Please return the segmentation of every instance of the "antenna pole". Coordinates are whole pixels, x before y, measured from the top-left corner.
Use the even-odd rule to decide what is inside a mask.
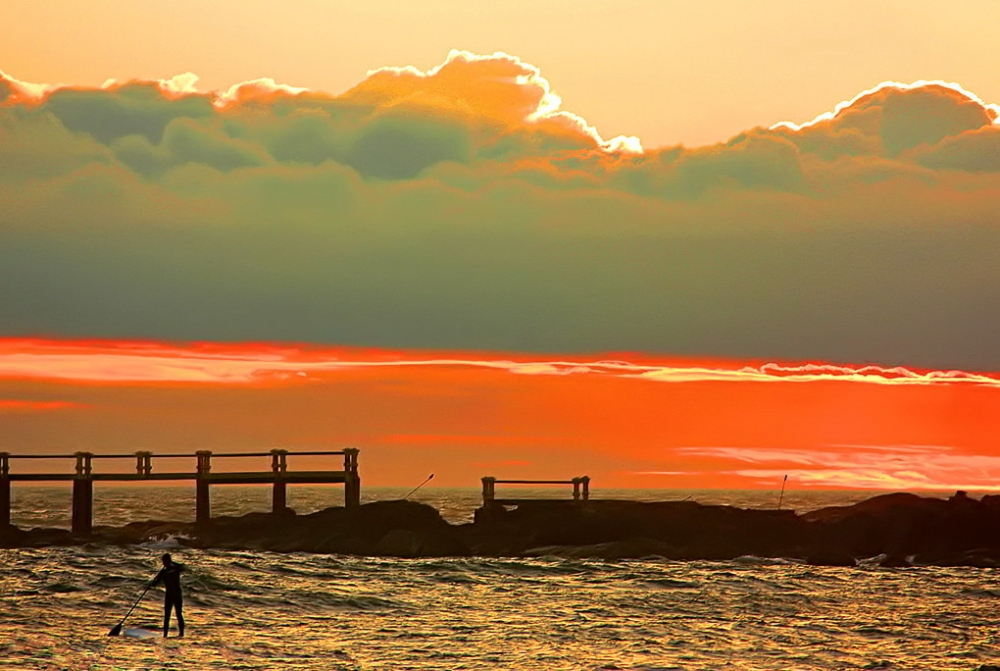
[[[423,482],[408,493],[403,497],[403,501],[407,499],[413,494],[434,478],[434,473],[431,473]]]

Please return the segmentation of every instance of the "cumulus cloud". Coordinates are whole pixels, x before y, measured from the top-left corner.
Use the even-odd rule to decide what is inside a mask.
[[[643,351],[785,360],[872,362],[944,369],[997,370],[1000,363],[994,344],[1000,335],[1000,281],[995,270],[1000,234],[993,223],[1000,192],[997,108],[955,85],[933,82],[876,86],[808,123],[751,129],[715,146],[645,148],[634,138],[605,139],[585,120],[567,110],[537,68],[505,53],[482,56],[456,51],[434,69],[382,68],[339,96],[260,79],[217,93],[200,92],[191,72],[163,81],[110,82],[100,89],[30,85],[0,73],[0,292],[0,335],[47,334],[193,340],[270,340],[511,351]]]
[[[780,122],[769,129],[796,145],[806,160],[813,160],[812,170],[822,181],[816,185],[826,188],[848,189],[864,183],[892,180],[904,180],[933,187],[953,171],[986,173],[1000,171],[995,152],[1000,134],[1000,106],[985,103],[974,94],[953,83],[924,81],[911,84],[886,82],[836,106],[834,110],[803,124]]]
[[[18,80],[1,70],[0,71],[0,102],[9,102],[13,103],[30,101],[40,98],[50,91],[59,87],[43,84],[30,83]]]
[[[954,136],[950,136],[918,153],[916,158],[920,164],[935,170],[957,170],[969,172],[1000,172],[1000,127],[994,124]]]
[[[641,145],[637,138],[620,136],[605,143],[596,129],[579,116],[561,109],[561,101],[537,68],[511,55],[499,52],[486,56],[476,55],[465,51],[453,50],[444,63],[424,73],[412,67],[386,67],[369,72],[366,79],[342,97],[348,101],[362,101],[380,109],[401,107],[437,113],[444,112],[468,118],[476,124],[510,132],[549,137],[549,141],[561,141],[566,148],[602,148],[617,151],[641,153]]]
[[[798,141],[817,148],[833,143],[859,150],[877,148],[889,154],[895,155],[922,144],[933,144],[945,138],[994,124],[1000,115],[1000,107],[985,102],[956,84],[938,81],[922,81],[909,85],[896,82],[886,82],[836,106],[833,112],[827,112],[806,123],[778,122],[771,129],[788,129],[796,132]],[[875,147],[861,138],[878,141]]]

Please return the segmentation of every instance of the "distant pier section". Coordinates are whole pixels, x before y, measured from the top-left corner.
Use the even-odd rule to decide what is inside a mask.
[[[73,485],[71,526],[73,533],[90,534],[93,528],[93,482],[121,482],[194,480],[196,487],[196,522],[203,523],[211,520],[211,504],[210,487],[215,484],[272,484],[272,510],[276,513],[283,512],[287,506],[287,484],[344,484],[345,507],[352,508],[360,505],[360,478],[358,468],[358,449],[347,448],[340,451],[293,451],[274,449],[268,452],[224,453],[213,454],[210,450],[192,453],[155,453],[142,450],[131,455],[78,452],[68,455],[17,455],[0,451],[0,526],[9,525],[11,520],[11,483],[15,481],[34,482],[51,482],[70,481]],[[297,471],[288,470],[289,456],[343,456],[343,470]],[[18,460],[71,460],[75,460],[75,472],[51,473],[11,472],[11,463]],[[270,457],[270,470],[230,472],[226,471],[212,472],[213,460],[237,458],[263,458]],[[135,459],[135,473],[94,472],[94,460]],[[153,459],[194,460],[195,471],[154,472]]]
[[[585,475],[567,480],[536,480],[514,479],[500,479],[490,476],[482,477],[482,490],[483,506],[496,505],[516,505],[527,502],[549,501],[553,499],[507,498],[496,498],[496,485],[573,485],[572,497],[574,501],[589,501],[589,493],[590,477]]]
[[[495,519],[508,507],[515,507],[527,504],[533,506],[546,506],[572,504],[584,504],[589,501],[590,487],[590,477],[585,475],[565,480],[500,479],[490,476],[482,477],[482,506],[475,511],[475,521],[482,522]],[[557,486],[572,485],[572,499],[515,497],[507,496],[498,497],[496,491],[497,485]]]

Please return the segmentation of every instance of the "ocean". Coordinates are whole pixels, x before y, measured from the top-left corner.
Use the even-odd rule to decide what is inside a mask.
[[[558,559],[401,559],[189,549],[173,537],[124,549],[93,544],[84,547],[0,550],[0,669],[79,670],[87,669],[378,670],[467,669],[649,671],[671,669],[696,670],[859,669],[969,671],[1000,660],[1000,586],[993,570],[968,568],[815,567],[789,561],[748,557],[726,562],[606,561]],[[186,637],[141,639],[106,636],[157,571],[161,554],[169,550],[184,566]],[[143,519],[193,519],[193,493],[178,487],[98,487],[95,499],[95,523],[116,525]],[[68,526],[69,488],[14,486],[14,522],[20,526]],[[774,492],[634,491],[601,493],[606,497],[663,500],[683,498],[751,507],[775,507]],[[219,487],[212,490],[215,515],[267,510],[270,491],[263,487]],[[478,502],[478,490],[421,489],[413,498],[437,507],[452,522],[468,521]],[[873,492],[795,492],[785,493],[784,506],[802,510],[863,500]],[[289,505],[302,513],[337,504],[337,488],[295,487],[289,489]],[[162,593],[154,589],[137,607],[127,626],[158,629],[162,615]],[[407,490],[367,488],[364,499],[400,498]]]

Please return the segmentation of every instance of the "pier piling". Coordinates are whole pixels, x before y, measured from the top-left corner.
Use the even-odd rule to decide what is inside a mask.
[[[359,450],[355,448],[347,448],[343,450],[344,455],[345,489],[345,507],[351,508],[360,506],[360,487],[361,483],[358,468],[358,454]]]
[[[93,523],[93,485],[92,462],[93,454],[88,452],[78,452],[73,455],[76,459],[76,473],[73,480],[73,489],[71,523],[72,532],[78,534],[91,534]]]
[[[147,451],[137,451],[135,454],[137,460],[136,469],[137,475],[148,477],[152,471],[152,453]]]
[[[487,476],[482,478],[482,490],[483,504],[484,506],[495,501],[495,491],[496,477]]]
[[[275,475],[275,480],[273,485],[272,500],[272,510],[274,514],[283,513],[287,506],[287,484],[284,479],[284,475],[287,471],[287,450],[277,449],[271,450],[272,460],[272,471]]]
[[[210,486],[209,478],[211,469],[211,460],[212,452],[206,450],[196,451],[197,461],[196,488],[196,523],[205,523],[210,521],[211,515]]]
[[[9,454],[5,452],[0,452],[0,527],[9,525],[11,520],[11,493],[9,473]]]

